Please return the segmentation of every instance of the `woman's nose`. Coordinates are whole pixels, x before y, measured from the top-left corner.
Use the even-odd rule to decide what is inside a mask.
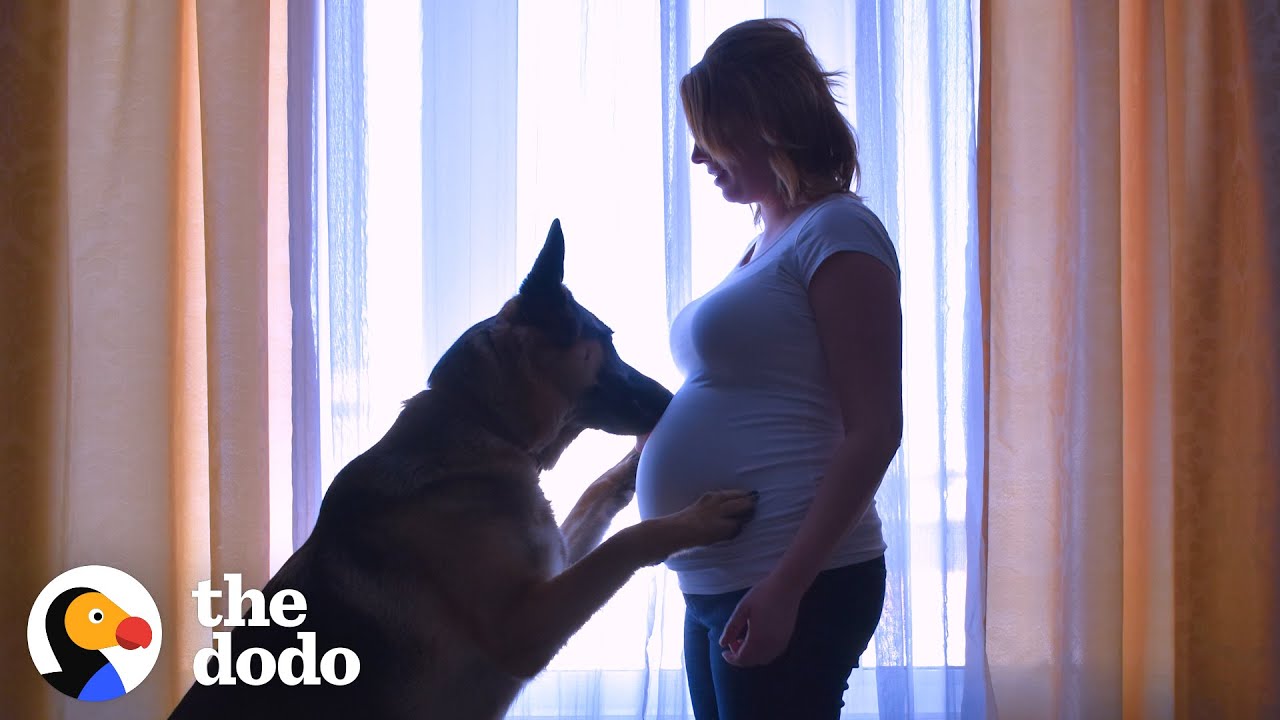
[[[695,164],[701,164],[706,162],[709,160],[709,156],[699,145],[695,144],[691,154],[691,161]]]

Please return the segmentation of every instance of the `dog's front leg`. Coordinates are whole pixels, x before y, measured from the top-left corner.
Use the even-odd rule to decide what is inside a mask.
[[[639,451],[633,449],[613,467],[604,473],[587,488],[566,517],[560,528],[565,540],[567,551],[567,563],[573,564],[599,545],[612,520],[634,497]]]
[[[755,494],[739,491],[711,491],[687,508],[671,515],[647,520],[620,530],[561,573],[548,580],[530,585],[493,615],[476,624],[482,631],[481,636],[500,666],[517,677],[531,678],[543,669],[574,633],[622,587],[637,569],[662,562],[671,554],[688,548],[729,539],[738,533],[755,510]]]

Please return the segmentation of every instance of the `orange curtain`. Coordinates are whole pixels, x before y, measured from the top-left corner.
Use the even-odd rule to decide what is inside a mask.
[[[1277,301],[1277,135],[1277,93],[1274,49],[1280,34],[1274,10],[1240,0],[1125,2],[991,0],[981,7],[980,207],[988,380],[987,649],[991,672],[991,704],[1001,718],[1268,718],[1280,716],[1280,307]]]
[[[42,585],[70,567],[100,563],[128,572],[150,590],[164,619],[160,661],[144,683],[125,697],[101,705],[62,698],[32,670],[22,633],[5,633],[0,660],[7,717],[163,718],[191,682],[194,651],[209,644],[209,632],[197,623],[190,593],[198,582],[224,572],[242,572],[248,586],[262,586],[272,567],[270,505],[287,502],[288,476],[270,469],[289,462],[288,385],[287,229],[284,224],[283,100],[285,3],[112,0],[12,3],[0,28],[0,54],[15,97],[2,99],[0,197],[15,210],[0,249],[0,321],[6,358],[15,368],[0,380],[6,413],[0,423],[11,503],[3,503],[5,593],[0,594],[2,613],[21,628]]]

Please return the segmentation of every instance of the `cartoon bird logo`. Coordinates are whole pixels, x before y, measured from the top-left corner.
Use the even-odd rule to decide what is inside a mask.
[[[101,566],[88,566],[65,573],[47,587],[33,607],[28,626],[29,647],[40,674],[55,688],[64,694],[83,701],[105,701],[121,696],[135,688],[152,668],[158,648],[158,619],[153,601],[139,583],[120,571]]]
[[[125,694],[126,690],[118,671],[101,651],[107,648],[117,646],[130,650],[150,645],[152,635],[151,627],[144,619],[131,616],[100,592],[89,588],[77,587],[63,592],[54,600],[46,614],[46,634],[62,670],[43,674],[47,681],[66,695],[88,701],[108,700]]]

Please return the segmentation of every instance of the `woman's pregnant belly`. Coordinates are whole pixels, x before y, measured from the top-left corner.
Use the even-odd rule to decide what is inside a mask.
[[[704,492],[721,489],[758,490],[760,495],[755,515],[736,539],[684,552],[668,561],[667,565],[677,571],[719,567],[731,568],[746,556],[757,562],[767,556],[780,555],[798,527],[815,494],[817,483],[831,458],[840,437],[840,423],[823,408],[808,407],[789,398],[764,396],[740,388],[729,390],[687,384],[681,388],[646,443],[638,468],[636,499],[643,520],[676,512],[696,501]]]

